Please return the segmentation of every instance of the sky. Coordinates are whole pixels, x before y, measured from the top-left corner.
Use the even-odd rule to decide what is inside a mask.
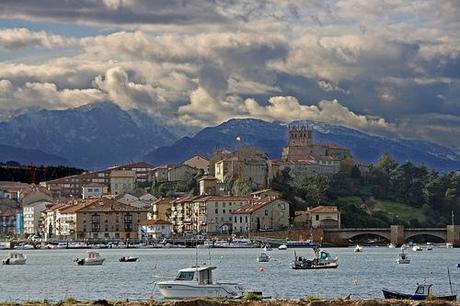
[[[193,0],[73,0],[1,0],[0,5],[0,113],[6,113],[29,107],[61,109],[109,100],[125,109],[137,109],[147,112],[165,124],[183,126],[194,130],[223,122],[231,118],[257,118],[265,120],[286,122],[307,119],[339,124],[382,135],[418,138],[460,149],[460,0],[311,0],[307,1],[273,0]]]

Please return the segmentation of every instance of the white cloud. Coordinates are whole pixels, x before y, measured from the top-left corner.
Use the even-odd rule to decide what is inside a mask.
[[[330,101],[324,100],[319,102],[318,106],[314,105],[304,105],[300,104],[296,97],[289,96],[278,96],[272,97],[268,100],[269,104],[263,107],[253,99],[248,99],[244,102],[249,115],[258,118],[271,121],[282,121],[287,122],[297,120],[313,120],[332,123],[337,123],[352,127],[363,129],[364,128],[378,128],[380,129],[389,127],[389,124],[382,118],[370,118],[364,115],[358,115],[342,105],[336,100]]]
[[[64,36],[50,34],[43,31],[37,32],[33,32],[25,28],[13,28],[11,29],[7,28],[5,29],[0,29],[0,47],[8,49],[16,49],[28,47],[41,47],[50,49],[68,47],[74,45],[78,42],[76,39],[62,37]]]

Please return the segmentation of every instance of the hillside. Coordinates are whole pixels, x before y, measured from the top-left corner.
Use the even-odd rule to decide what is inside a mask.
[[[431,168],[444,171],[460,169],[460,154],[450,149],[437,144],[417,140],[398,138],[392,138],[374,135],[346,127],[311,121],[303,122],[313,127],[315,141],[323,143],[335,143],[343,147],[349,148],[354,158],[362,163],[374,163],[383,153],[387,153],[400,163],[409,160],[416,164],[422,163]],[[282,148],[287,142],[287,126],[276,122],[272,123],[254,119],[233,119],[217,126],[205,128],[192,137],[185,137],[180,139],[172,145],[161,147],[145,155],[145,159],[150,162],[156,164],[179,162],[196,153],[208,156],[217,148],[224,148],[235,149],[237,145],[236,138],[241,137],[241,144],[254,145],[266,152],[271,158],[276,159],[281,157]]]

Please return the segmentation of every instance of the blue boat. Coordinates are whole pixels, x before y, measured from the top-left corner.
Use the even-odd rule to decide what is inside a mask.
[[[432,284],[419,284],[414,294],[407,294],[385,289],[382,290],[385,299],[389,299],[410,300],[424,300],[429,297],[435,299],[447,300],[451,301],[455,301],[457,297],[456,295],[438,296],[432,294],[431,290]]]

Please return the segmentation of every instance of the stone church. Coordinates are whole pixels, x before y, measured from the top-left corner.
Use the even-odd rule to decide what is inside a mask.
[[[314,143],[313,132],[312,128],[304,126],[298,127],[294,126],[289,128],[289,140],[288,145],[283,148],[282,155],[282,160],[287,161],[295,161],[311,159],[312,156],[317,157],[330,156],[337,160],[343,160],[346,158],[351,156],[349,150],[345,148],[342,148],[334,144],[330,144]]]

